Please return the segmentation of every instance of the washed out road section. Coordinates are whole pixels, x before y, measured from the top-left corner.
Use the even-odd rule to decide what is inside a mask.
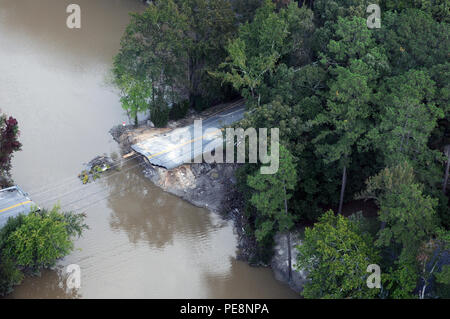
[[[152,165],[163,167],[170,170],[186,163],[191,163],[195,157],[207,152],[211,152],[223,144],[223,133],[221,129],[239,121],[244,117],[245,109],[244,103],[241,102],[206,119],[201,122],[201,131],[199,126],[198,132],[195,132],[194,123],[185,127],[177,128],[171,131],[149,139],[134,145],[132,145],[132,149],[136,152],[146,157]]]

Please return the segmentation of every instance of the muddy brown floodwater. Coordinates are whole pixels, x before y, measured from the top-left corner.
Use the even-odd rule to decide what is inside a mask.
[[[42,207],[50,207],[58,201],[64,209],[78,211],[84,206],[90,228],[83,237],[75,242],[76,250],[59,263],[57,269],[43,272],[41,276],[27,279],[9,297],[18,298],[279,298],[293,298],[297,295],[285,285],[275,280],[270,270],[249,267],[246,263],[236,260],[236,236],[230,223],[207,211],[193,206],[173,196],[163,192],[144,177],[137,162],[129,161],[119,173],[113,174],[87,186],[82,186],[76,177],[82,168],[82,164],[103,153],[118,153],[117,145],[108,134],[109,129],[127,119],[121,108],[116,90],[109,83],[109,72],[114,54],[118,51],[121,36],[129,20],[128,12],[143,10],[143,6],[139,0],[76,0],[82,11],[82,30],[71,30],[66,27],[66,6],[75,1],[53,0],[0,0],[0,109],[18,119],[21,131],[22,151],[16,154],[13,163],[13,177]],[[81,288],[76,291],[69,291],[66,286],[65,267],[70,264],[78,264],[81,268]]]

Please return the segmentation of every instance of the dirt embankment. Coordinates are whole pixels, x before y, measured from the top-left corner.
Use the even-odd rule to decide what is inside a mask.
[[[205,163],[195,164],[186,164],[170,170],[150,164],[143,156],[138,156],[137,159],[145,162],[144,169],[145,175],[154,183],[166,191],[182,198],[199,207],[206,208],[220,214],[222,202],[226,199],[227,189],[229,185],[235,183],[234,173],[238,165],[222,164],[209,164]],[[118,126],[113,128],[110,132],[113,137],[119,144],[124,154],[132,152],[131,145],[135,144],[158,135],[168,132],[172,128],[154,128],[143,126],[137,128]],[[174,125],[171,127],[179,127]]]
[[[195,205],[219,214],[225,219],[233,220],[238,239],[238,259],[246,261],[255,260],[256,242],[246,234],[245,230],[247,222],[242,213],[243,203],[242,195],[237,191],[235,174],[238,164],[219,164],[195,163],[183,165],[171,170],[152,165],[147,159],[140,155],[135,158],[142,163],[144,173],[154,184],[171,193]],[[117,126],[109,131],[119,145],[124,155],[132,153],[131,146],[142,141],[159,135],[168,132],[171,128],[160,129],[143,126],[136,128],[132,127]],[[172,123],[172,128],[180,126]]]

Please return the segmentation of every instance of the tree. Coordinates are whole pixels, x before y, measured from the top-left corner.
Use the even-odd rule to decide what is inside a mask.
[[[150,99],[154,93],[151,86],[150,81],[146,80],[139,80],[127,75],[123,75],[116,82],[121,89],[122,93],[122,96],[120,100],[122,104],[122,108],[127,112],[128,116],[134,120],[134,125],[137,126],[138,124],[138,114],[146,111],[150,109],[154,108],[154,105],[150,105]]]
[[[228,57],[225,62],[220,65],[220,69],[225,70],[225,72],[216,72],[215,75],[223,79],[223,81],[231,83],[236,90],[241,91],[244,96],[253,100],[257,99],[259,106],[261,97],[258,89],[263,81],[265,75],[273,71],[277,62],[280,58],[288,35],[288,27],[287,23],[283,17],[275,12],[275,4],[270,0],[265,0],[264,5],[258,10],[252,23],[246,23],[240,27],[238,38],[231,40],[227,46]]]
[[[154,102],[154,103],[151,108],[151,118],[153,122],[156,127],[164,127],[166,126],[169,119],[169,113],[170,111],[167,102],[162,96],[158,96]]]
[[[196,98],[203,97],[208,101],[218,97],[214,95],[220,94],[215,86],[219,85],[213,77],[212,78],[208,71],[215,71],[220,63],[226,56],[225,46],[230,38],[235,34],[236,30],[235,16],[233,12],[231,3],[227,0],[182,0],[177,2],[181,11],[187,18],[189,29],[186,35],[188,38],[187,44],[189,91],[190,102],[194,104]]]
[[[415,169],[420,180],[431,188],[435,188],[434,184],[438,184],[442,174],[441,168],[437,166],[438,162],[443,162],[443,157],[441,152],[437,150],[432,150],[427,146],[432,132],[437,125],[438,119],[444,116],[443,111],[432,102],[435,94],[435,85],[427,73],[423,71],[411,70],[402,75],[386,79],[378,95],[380,111],[378,117],[378,125],[369,133],[369,137],[372,141],[373,145],[384,157],[385,166],[393,166],[408,160]]]
[[[306,65],[312,61],[312,47],[313,37],[316,27],[314,23],[314,16],[313,11],[304,6],[299,8],[295,1],[291,1],[291,3],[283,10],[280,13],[287,22],[289,34],[283,53],[285,56],[282,60],[291,67],[297,68]]]
[[[121,48],[114,60],[114,66],[113,70],[116,82],[120,88],[130,90],[136,89],[136,96],[146,96],[149,89],[151,93],[152,106],[159,95],[160,96],[173,102],[178,99],[178,95],[182,95],[187,85],[187,66],[188,58],[186,49],[189,44],[189,39],[186,35],[189,29],[187,18],[179,9],[173,0],[163,1],[158,0],[151,3],[142,14],[131,14],[131,20],[121,41]]]
[[[439,199],[439,205],[437,209],[442,223],[448,226],[450,219],[450,212],[448,204],[448,199],[442,192],[442,177],[445,170],[443,152],[449,141],[449,114],[450,110],[448,101],[449,91],[448,77],[449,73],[448,59],[449,45],[448,37],[449,31],[449,23],[443,21],[439,23],[425,10],[402,8],[399,12],[387,12],[383,14],[383,27],[373,34],[380,45],[386,51],[391,67],[391,73],[386,81],[379,87],[389,87],[380,90],[379,114],[383,114],[386,106],[386,95],[394,95],[405,102],[409,97],[400,97],[400,93],[412,94],[411,99],[420,100],[417,104],[419,113],[425,114],[423,127],[421,127],[423,119],[413,113],[413,118],[408,123],[413,125],[418,122],[419,139],[415,144],[412,136],[409,140],[409,145],[413,144],[416,151],[409,154],[410,160],[416,171],[418,179],[425,184],[425,192]],[[406,85],[402,85],[402,91],[395,87],[391,90],[389,86],[401,85],[403,80],[414,86],[414,82],[408,80],[408,76],[413,76],[414,81],[419,85],[419,90],[408,89]],[[415,7],[420,2],[411,2],[407,3],[403,1],[397,3]],[[428,146],[421,151],[417,150],[417,146],[424,145]],[[427,79],[431,79],[434,83],[427,90],[426,86],[431,84]],[[406,121],[394,130],[400,131]],[[429,128],[436,121],[430,133]],[[418,98],[417,94],[421,94],[423,99]],[[428,108],[431,114],[425,113]],[[378,116],[377,121],[381,121]]]
[[[437,21],[441,22],[450,22],[450,15],[449,11],[450,7],[448,1],[444,0],[430,0],[426,1],[420,0],[381,0],[381,4],[383,5],[383,9],[394,11],[401,11],[410,8],[414,8],[419,9],[424,12],[430,13]]]
[[[84,222],[86,216],[83,214],[77,214],[69,212],[61,212],[59,207],[55,206],[51,211],[44,210],[31,212],[28,216],[22,215],[8,219],[7,223],[0,229],[0,296],[10,293],[15,285],[19,284],[23,279],[26,273],[34,273],[38,272],[43,268],[51,267],[55,264],[56,260],[63,257],[72,251],[73,247],[72,240],[76,237],[80,237],[88,227]]]
[[[20,151],[22,144],[18,141],[19,133],[18,123],[15,118],[11,117],[8,118],[4,113],[0,117],[0,175],[2,178],[9,179],[10,177],[11,161],[13,152]],[[2,184],[5,184],[5,182],[2,181]],[[6,181],[6,184],[9,183],[9,181]],[[6,187],[7,185],[1,185]]]
[[[450,63],[445,63],[436,65],[429,69],[428,73],[435,84],[436,91],[433,100],[429,101],[435,104],[438,108],[442,110],[444,117],[438,120],[438,122],[431,135],[429,143],[431,149],[441,150],[445,152],[446,145],[450,145],[450,82],[446,79],[450,78]]]
[[[319,25],[336,22],[339,17],[354,17],[352,16],[363,18],[367,16],[366,10],[369,5],[378,3],[378,0],[314,0],[314,12]]]
[[[291,247],[289,230],[292,228],[294,218],[291,211],[288,210],[288,202],[292,196],[291,192],[294,190],[297,182],[297,176],[293,157],[290,153],[284,146],[280,145],[279,170],[274,174],[263,175],[258,172],[254,175],[248,176],[247,184],[256,191],[251,197],[250,202],[258,211],[261,215],[262,221],[255,233],[257,240],[261,241],[275,230],[286,232],[288,251],[289,279],[291,279]]]
[[[435,233],[437,225],[436,215],[434,209],[437,205],[437,201],[429,196],[423,195],[423,185],[418,184],[416,181],[413,168],[408,162],[404,162],[393,167],[385,169],[375,176],[368,179],[366,190],[358,196],[358,198],[373,199],[376,201],[380,209],[379,214],[379,220],[387,225],[379,232],[379,237],[377,241],[378,246],[383,247],[389,246],[393,243],[400,244],[402,248],[401,255],[405,257],[414,256],[420,245],[431,237]]]
[[[442,110],[436,107],[433,103],[429,102],[433,99],[435,92],[434,82],[430,78],[425,71],[411,70],[404,74],[399,76],[387,79],[384,86],[380,91],[379,95],[381,112],[379,124],[372,132],[376,147],[385,155],[387,167],[408,160],[412,160],[423,154],[432,152],[428,148],[427,144],[431,133],[437,124],[437,120],[443,116]]]
[[[82,231],[88,227],[84,222],[85,215],[76,215],[68,213],[61,213],[58,206],[49,211],[33,212],[26,216],[19,219],[14,228],[8,227],[9,232],[4,232],[1,241],[1,247],[2,257],[14,261],[17,266],[27,268],[36,271],[42,268],[47,268],[53,266],[57,260],[69,254],[73,249],[72,237],[81,236]]]
[[[330,84],[330,96],[327,102],[327,109],[314,120],[314,124],[324,126],[324,129],[313,141],[316,145],[317,152],[323,157],[326,164],[337,162],[342,169],[342,179],[338,214],[342,213],[342,209],[347,178],[347,168],[350,163],[350,157],[354,148],[357,144],[364,136],[369,129],[370,122],[368,120],[371,113],[369,102],[371,95],[371,90],[368,85],[368,77],[354,72],[346,68],[339,67],[336,69],[337,79]]]
[[[419,271],[417,258],[420,248],[436,234],[438,224],[435,209],[437,205],[437,200],[423,194],[423,185],[417,183],[415,177],[413,168],[407,161],[393,167],[385,169],[375,176],[368,179],[366,190],[356,198],[374,199],[379,207],[379,219],[382,223],[376,242],[377,247],[386,249],[391,257],[390,273],[387,277],[385,286],[394,298],[406,298],[411,296],[418,283]]]
[[[434,20],[431,15],[423,11],[415,9],[408,9],[398,13],[389,11],[383,14],[383,27],[373,34],[379,44],[385,48],[392,69],[393,75],[398,75],[409,70],[416,69],[430,68],[438,64],[448,62],[447,53],[450,49],[450,45],[448,38],[450,25],[447,23],[439,23]]]
[[[158,0],[151,2],[146,10],[141,14],[132,14],[132,18],[121,41],[121,50],[115,59],[114,72],[117,79],[123,74],[128,74],[137,79],[147,79],[151,81],[154,101],[159,96],[163,97],[170,104],[189,98],[192,105],[197,97],[209,95],[217,93],[219,84],[214,83],[209,74],[208,70],[215,70],[220,62],[225,58],[225,42],[235,33],[235,22],[230,3],[225,0],[191,0],[187,1],[171,0]]]
[[[371,103],[373,99],[373,92],[379,78],[388,67],[383,52],[376,44],[371,32],[366,26],[366,20],[357,17],[349,18],[338,17],[337,21],[332,27],[334,37],[330,40],[324,51],[320,53],[321,63],[329,72],[328,89],[323,102],[326,107],[311,123],[322,128],[320,133],[311,141],[316,145],[316,151],[323,159],[326,164],[337,163],[342,171],[342,180],[338,213],[342,213],[342,209],[347,180],[347,169],[351,162],[352,154],[359,146],[360,150],[366,143],[366,135],[373,125],[371,118],[374,111]]]
[[[307,298],[374,298],[378,293],[377,289],[369,289],[366,282],[369,275],[366,268],[371,264],[377,264],[379,260],[378,252],[374,249],[371,236],[366,233],[362,233],[358,224],[340,215],[335,216],[331,210],[321,216],[313,228],[306,228],[304,241],[298,248],[298,257],[297,268],[308,272],[309,281],[304,287],[303,296]]]

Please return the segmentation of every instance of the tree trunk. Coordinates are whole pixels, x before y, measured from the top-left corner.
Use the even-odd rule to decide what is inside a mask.
[[[254,99],[255,95],[253,87],[250,87],[251,95],[252,99]]]
[[[427,285],[424,285],[421,291],[419,299],[424,299],[425,295],[425,290],[426,292]]]
[[[342,214],[342,211],[344,196],[346,186],[347,178],[346,166],[345,165],[343,169],[342,180],[341,191],[340,196],[340,200],[338,212],[340,214]]]
[[[288,228],[287,232],[287,236],[288,254],[288,259],[289,277],[289,281],[291,280],[292,276],[292,265],[291,250],[291,246],[290,233]],[[284,184],[284,198],[285,210],[286,216],[288,213],[287,200],[286,187]]]
[[[447,157],[447,162],[445,174],[443,186],[443,193],[446,194],[446,189],[448,182],[449,175],[450,161],[450,145],[447,145],[445,148],[446,153]]]
[[[126,111],[129,122],[130,124],[132,121],[131,115],[129,110],[127,109]]]
[[[138,125],[138,116],[136,111],[134,119],[134,124],[136,128]]]

